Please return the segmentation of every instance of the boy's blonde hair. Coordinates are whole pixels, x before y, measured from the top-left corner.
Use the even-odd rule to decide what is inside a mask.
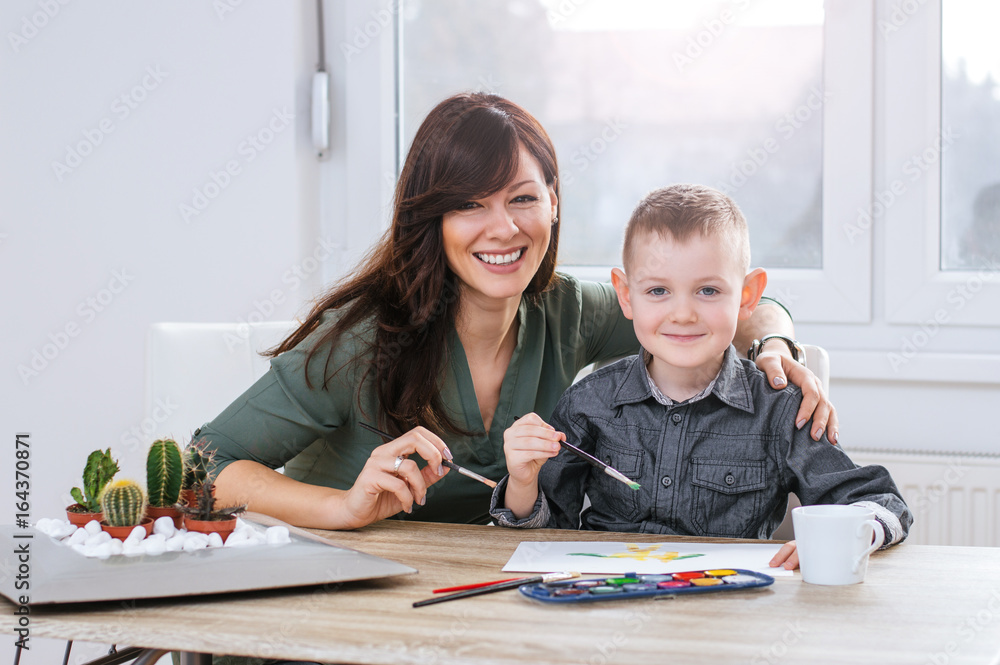
[[[707,186],[688,184],[678,184],[655,190],[642,199],[634,210],[626,226],[623,249],[623,265],[627,273],[632,266],[635,241],[649,233],[672,237],[676,241],[684,242],[695,233],[700,233],[703,237],[717,236],[729,243],[744,273],[749,272],[750,260],[750,248],[747,222],[742,212],[731,198],[719,191]]]

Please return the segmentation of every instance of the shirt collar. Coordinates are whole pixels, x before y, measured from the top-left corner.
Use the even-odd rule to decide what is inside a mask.
[[[731,344],[725,353],[720,371],[704,393],[692,399],[698,399],[710,393],[715,395],[725,404],[750,413],[754,412],[750,387],[746,371],[734,347]],[[625,374],[614,391],[610,406],[615,407],[625,404],[640,402],[655,396],[651,387],[652,383],[648,378],[644,357],[647,352],[643,349],[640,354],[629,359]]]

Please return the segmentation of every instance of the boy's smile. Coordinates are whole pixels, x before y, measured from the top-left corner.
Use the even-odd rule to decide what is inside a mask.
[[[726,350],[734,338],[738,320],[750,315],[767,280],[761,269],[746,275],[735,251],[727,245],[725,236],[706,236],[696,233],[681,242],[666,234],[648,233],[635,239],[628,277],[618,269],[613,270],[613,280],[624,314],[633,321],[639,342],[653,357],[648,369],[658,388],[673,400],[682,401],[702,391],[718,373]]]

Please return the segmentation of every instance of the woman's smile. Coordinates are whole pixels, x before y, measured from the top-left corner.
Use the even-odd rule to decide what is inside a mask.
[[[519,299],[541,265],[549,246],[552,221],[556,214],[556,199],[554,191],[546,185],[539,162],[522,146],[520,150],[518,171],[509,186],[486,197],[467,202],[454,211],[445,214],[442,221],[442,233],[445,253],[449,266],[459,279],[466,293],[478,293],[490,299]]]

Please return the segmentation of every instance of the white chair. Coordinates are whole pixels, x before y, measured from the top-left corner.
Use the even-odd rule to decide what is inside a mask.
[[[145,418],[142,428],[142,434],[151,441],[155,438],[170,436],[185,444],[193,431],[217,415],[268,370],[270,361],[258,353],[275,346],[300,324],[292,320],[249,324],[155,323],[151,326],[147,337]]]

